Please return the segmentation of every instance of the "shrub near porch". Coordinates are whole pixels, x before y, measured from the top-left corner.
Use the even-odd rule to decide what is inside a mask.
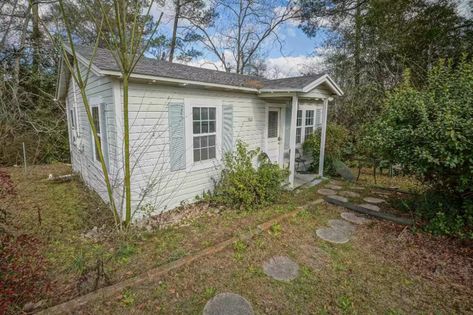
[[[224,160],[224,168],[220,178],[217,182],[214,191],[204,195],[204,200],[232,208],[249,210],[262,207],[275,201],[282,191],[282,185],[287,178],[289,174],[288,170],[280,168],[278,165],[271,163],[266,154],[259,149],[248,150],[248,145],[238,140],[235,152],[226,154]]]

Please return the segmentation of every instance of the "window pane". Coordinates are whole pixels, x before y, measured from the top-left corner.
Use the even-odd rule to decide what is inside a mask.
[[[208,108],[207,108],[203,107],[205,108],[201,108],[201,120],[208,120]]]
[[[194,137],[193,141],[193,145],[194,149],[199,148],[201,147],[200,142],[200,137]]]
[[[307,139],[310,134],[312,134],[313,130],[313,127],[306,127],[305,129],[305,133],[304,142]]]
[[[193,110],[193,120],[200,120],[200,108],[196,107],[194,107]]]
[[[209,119],[211,120],[215,120],[216,118],[216,108],[209,108]]]
[[[297,144],[301,143],[301,132],[302,128],[297,128],[296,131],[296,142]]]
[[[269,111],[268,114],[268,138],[273,138],[278,137],[278,129],[279,117],[279,113],[276,111]]]
[[[202,121],[201,124],[201,132],[204,133],[208,133],[209,131],[208,121]]]
[[[200,161],[200,149],[195,149],[193,150],[194,156],[194,162],[196,162]]]
[[[297,117],[296,124],[297,126],[301,126],[302,124],[302,110],[298,110],[297,113]]]
[[[207,160],[208,158],[208,148],[202,148],[201,151],[201,160]]]
[[[204,137],[200,137],[201,141],[201,147],[203,147],[201,148],[208,147],[208,137],[206,136],[202,136]]]
[[[193,122],[193,132],[194,134],[198,134],[201,133],[200,127],[200,123],[198,120],[197,122]]]
[[[99,113],[99,111],[98,107],[92,107],[92,113],[94,125],[96,129],[97,133],[101,132],[100,131]]]
[[[216,149],[214,145],[213,147],[209,147],[209,159],[211,159],[215,158],[216,154]]]
[[[308,110],[307,109],[306,114],[305,124],[311,126],[314,124],[314,110]]]
[[[209,133],[211,133],[215,132],[215,121],[209,121]]]
[[[209,146],[215,146],[215,135],[207,137],[209,138]]]

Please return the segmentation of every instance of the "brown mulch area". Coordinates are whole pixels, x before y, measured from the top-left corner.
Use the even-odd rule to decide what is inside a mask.
[[[393,261],[397,263],[410,273],[432,280],[439,281],[445,280],[447,282],[469,288],[473,288],[473,241],[461,240],[445,237],[439,237],[424,233],[413,233],[409,228],[394,224],[383,222],[378,222],[359,230],[359,237],[364,246],[371,252],[381,253],[386,260]]]
[[[15,188],[10,176],[5,170],[0,169],[0,198],[2,198],[8,195],[14,195],[15,193]]]

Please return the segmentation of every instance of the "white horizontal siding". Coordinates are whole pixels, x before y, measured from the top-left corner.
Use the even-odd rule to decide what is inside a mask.
[[[175,101],[184,103],[184,99],[205,99],[218,104],[231,104],[233,108],[233,117],[234,121],[233,132],[234,144],[238,138],[249,144],[250,148],[262,147],[264,143],[265,107],[266,103],[255,95],[240,93],[211,91],[203,89],[195,89],[145,84],[131,83],[129,87],[129,103],[130,133],[133,171],[132,175],[133,191],[133,203],[135,207],[150,204],[158,211],[174,208],[182,202],[195,200],[195,196],[201,196],[203,192],[213,189],[214,181],[218,179],[221,168],[219,164],[206,169],[170,172],[169,157],[168,104]],[[186,142],[186,146],[193,145]]]
[[[183,102],[188,99],[208,100],[213,103],[233,105],[233,143],[240,139],[249,145],[250,149],[259,147],[264,148],[265,141],[264,134],[266,121],[265,112],[266,102],[253,94],[218,91],[185,87],[176,87],[138,83],[129,83],[129,108],[132,196],[132,203],[135,210],[140,206],[151,205],[157,212],[174,208],[183,202],[193,201],[204,192],[213,189],[214,181],[218,180],[222,165],[213,165],[209,169],[170,171],[169,150],[168,104],[172,102]],[[121,182],[123,170],[123,137],[122,86],[107,77],[91,76],[87,89],[88,99],[100,98],[102,102],[107,104],[106,111],[110,173],[116,186],[117,196],[122,193]],[[107,200],[106,188],[103,182],[103,175],[99,164],[93,160],[92,143],[90,129],[81,97],[77,94],[80,132],[83,149],[82,153],[76,146],[71,146],[71,157],[74,170],[80,172],[85,182]],[[72,90],[70,86],[68,93],[69,104],[73,103]],[[116,112],[114,99],[118,99],[120,112]],[[192,146],[190,142],[185,146]],[[137,213],[135,218],[142,214]],[[311,102],[310,105],[318,105]]]
[[[93,140],[89,123],[81,94],[79,89],[76,84],[76,98],[77,125],[79,138],[75,145],[71,143],[71,162],[74,171],[80,173],[82,178],[86,184],[98,193],[105,202],[109,201],[100,163],[93,160]],[[109,171],[112,181],[115,186],[119,186],[117,162],[118,153],[116,139],[117,139],[115,107],[113,98],[112,81],[107,77],[100,77],[90,74],[86,88],[86,92],[89,102],[97,100],[105,104],[105,117],[106,125],[105,127],[107,140],[103,142],[107,145],[109,164]],[[71,78],[69,83],[67,97],[68,109],[72,108],[74,101],[73,79]],[[82,69],[84,75],[85,68]],[[69,130],[70,135],[72,130]]]

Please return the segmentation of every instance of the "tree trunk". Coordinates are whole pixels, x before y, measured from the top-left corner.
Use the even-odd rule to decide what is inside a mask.
[[[361,35],[361,15],[360,0],[356,0],[355,22],[355,36],[354,59],[354,79],[355,87],[358,88],[360,81],[361,63],[360,59]]]
[[[175,15],[174,19],[172,35],[170,48],[169,57],[169,62],[173,62],[177,38],[177,31],[180,13],[181,8],[180,4],[180,0],[176,0],[175,3]]]
[[[32,32],[31,36],[33,51],[32,69],[33,75],[32,94],[33,104],[37,105],[38,96],[41,84],[40,75],[41,53],[41,35],[39,27],[39,17],[38,2],[35,0],[31,0],[30,3],[31,7],[32,25]]]

